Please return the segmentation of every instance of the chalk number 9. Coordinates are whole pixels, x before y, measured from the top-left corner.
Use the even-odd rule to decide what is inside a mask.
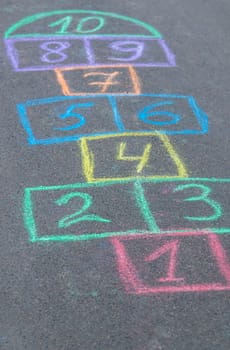
[[[130,41],[124,40],[126,41],[118,41],[112,42],[109,46],[114,52],[123,53],[130,53],[130,55],[129,56],[125,55],[127,57],[109,57],[110,60],[123,61],[134,61],[138,59],[142,56],[144,49],[145,45],[144,42],[138,41]]]

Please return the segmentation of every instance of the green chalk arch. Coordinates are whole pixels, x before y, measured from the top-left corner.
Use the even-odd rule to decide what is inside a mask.
[[[14,37],[13,33],[19,29],[27,25],[44,18],[55,15],[65,15],[78,14],[95,15],[99,15],[119,19],[123,21],[129,22],[143,28],[147,31],[146,35],[152,36],[156,38],[161,38],[162,36],[154,27],[144,22],[134,18],[113,13],[100,11],[80,10],[55,10],[57,11],[39,13],[31,16],[26,17],[17,22],[8,28],[4,36],[6,38]],[[31,33],[31,36],[45,36],[37,33],[33,34]],[[27,36],[24,34],[17,34],[14,36],[20,37]],[[51,34],[54,35],[61,36],[58,34]]]

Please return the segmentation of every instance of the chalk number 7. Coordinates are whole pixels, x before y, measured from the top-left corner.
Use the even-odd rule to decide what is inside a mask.
[[[222,215],[222,210],[221,206],[218,202],[214,200],[209,197],[211,191],[210,187],[200,184],[188,184],[184,185],[180,185],[176,187],[173,191],[174,192],[182,191],[188,189],[198,189],[202,190],[200,195],[191,197],[184,199],[184,201],[193,201],[198,202],[200,201],[206,203],[212,210],[212,215],[208,216],[185,216],[184,218],[191,221],[214,221],[221,217]]]

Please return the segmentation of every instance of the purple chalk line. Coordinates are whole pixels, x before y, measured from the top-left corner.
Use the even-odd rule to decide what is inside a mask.
[[[89,39],[108,40],[112,40],[116,39],[120,41],[124,38],[124,40],[135,40],[135,38],[139,40],[153,40],[157,41],[163,39],[148,37],[138,36],[128,36],[128,35],[124,37],[122,36],[112,36],[92,35],[83,35],[79,36],[63,35],[59,36],[36,37],[24,37],[12,38],[4,39],[5,42],[12,41],[16,42],[21,41],[43,41],[54,40],[56,41],[64,39],[67,40],[80,40]]]
[[[53,40],[58,41],[59,37],[55,36],[48,37],[44,38],[24,38],[4,39],[8,57],[11,61],[15,71],[34,71],[53,70],[57,68],[80,67],[95,66],[99,66],[101,65],[110,67],[121,66],[125,65],[122,63],[97,63],[92,50],[91,45],[91,39],[106,40],[113,40],[117,38],[121,41],[121,37],[103,37],[94,35],[96,36],[82,36],[77,38],[70,36],[62,36],[60,41],[64,39],[73,40],[79,40],[83,41],[85,49],[88,63],[84,64],[61,64],[42,66],[33,66],[29,67],[19,68],[19,60],[18,56],[17,51],[14,46],[15,41],[16,42],[41,41],[46,41]],[[126,63],[136,67],[172,67],[176,66],[175,55],[171,51],[164,40],[162,39],[136,37],[140,40],[148,40],[157,41],[161,47],[165,54],[168,62],[136,63],[132,61]],[[125,40],[130,39],[134,40],[136,38],[127,36]]]
[[[159,44],[162,48],[165,53],[169,63],[170,63],[171,66],[176,66],[175,56],[169,48],[165,41],[166,40],[160,39],[158,39],[158,42]]]
[[[92,49],[90,40],[86,37],[82,40],[84,40],[84,45],[88,61],[89,65],[95,65],[95,55],[94,57],[93,51]]]
[[[124,67],[124,64],[112,64],[102,63],[99,63],[91,65],[87,64],[75,64],[59,66],[54,66],[42,67],[38,66],[38,67],[15,68],[14,71],[18,72],[34,71],[38,71],[53,70],[59,68],[69,68],[86,67],[86,68],[90,66],[91,67],[98,67],[103,66],[104,68],[107,67],[114,67],[112,68],[119,67]],[[134,67],[165,67],[165,68],[169,67],[173,67],[176,65],[172,65],[168,63],[156,63],[150,64],[152,63],[144,64],[140,64],[142,63],[137,64],[129,63]],[[126,66],[129,65],[126,61]]]
[[[9,61],[10,59],[15,70],[18,69],[18,56],[17,51],[14,47],[14,42],[12,40],[6,41],[8,40],[4,40],[5,42],[6,49],[8,58],[9,58]]]

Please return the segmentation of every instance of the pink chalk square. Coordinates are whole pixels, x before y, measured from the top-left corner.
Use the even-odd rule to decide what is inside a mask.
[[[230,290],[230,263],[227,255],[218,235],[207,231],[196,231],[188,232],[175,233],[152,234],[118,237],[114,237],[110,239],[114,249],[118,273],[127,293],[131,294],[144,295],[160,293],[195,292],[221,291]]]

